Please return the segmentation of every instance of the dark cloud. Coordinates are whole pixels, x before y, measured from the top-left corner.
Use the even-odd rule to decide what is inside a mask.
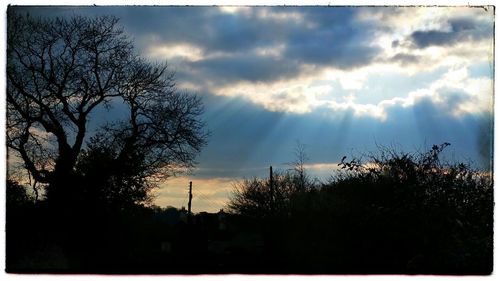
[[[300,60],[300,62],[321,65],[327,65],[342,69],[348,69],[368,64],[372,62],[382,50],[369,44],[373,38],[375,26],[364,23],[357,20],[356,13],[360,11],[351,7],[332,8],[318,7],[310,7],[308,8],[298,9],[308,21],[312,24],[313,28],[304,28],[297,30],[287,38],[285,54],[287,58]]]
[[[355,15],[360,9],[349,7],[252,7],[244,13],[228,14],[215,7],[142,7],[76,7],[72,9],[55,7],[51,8],[24,8],[44,16],[81,14],[88,15],[112,14],[119,17],[127,32],[136,39],[136,46],[144,52],[152,45],[164,45],[185,43],[194,45],[202,49],[204,54],[223,53],[229,55],[212,58],[189,65],[193,68],[197,66],[201,68],[198,72],[214,73],[210,78],[218,78],[226,80],[269,81],[286,77],[291,77],[300,73],[299,64],[326,66],[347,69],[369,64],[381,50],[368,45],[374,36],[373,30],[375,26],[360,22]],[[284,47],[284,51],[275,58],[257,54],[256,49]],[[292,17],[286,18],[287,13],[299,15],[304,20],[298,21]]]
[[[420,48],[424,48],[432,46],[450,46],[460,42],[468,42],[492,37],[492,29],[491,22],[486,23],[467,18],[454,18],[447,21],[452,29],[448,31],[437,30],[421,31],[416,31],[412,33],[410,37],[416,46]]]
[[[55,6],[35,7],[22,7],[12,7],[18,11],[46,17],[82,15],[87,16],[112,15],[118,17],[126,32],[136,39],[138,43],[146,38],[154,38],[155,42],[167,44],[178,43],[188,43],[201,47],[208,52],[219,51],[226,51],[230,52],[247,50],[259,43],[259,33],[263,30],[258,22],[254,18],[243,15],[238,16],[222,13],[217,7],[159,6],[122,6],[108,7],[104,6],[96,7],[59,7]],[[265,34],[261,39],[266,39]]]
[[[274,7],[266,8],[267,11],[280,15],[284,15],[292,13],[299,14],[304,20],[301,27],[305,30],[320,30],[336,28],[337,29],[344,29],[347,34],[351,29],[352,26],[357,23],[356,16],[361,9],[352,7],[324,7],[318,6],[314,7],[308,6],[310,7]],[[290,19],[291,22],[294,19]]]
[[[459,41],[460,41],[460,35],[456,33],[452,32],[441,31],[433,30],[428,31],[416,31],[411,34],[412,41],[419,47],[424,48],[434,45],[451,45]]]
[[[123,22],[131,32],[137,36],[154,36],[161,43],[167,44],[178,43],[187,43],[195,45],[203,49],[206,53],[217,52],[233,53],[244,52],[260,47],[271,46],[297,26],[295,23],[279,24],[275,20],[258,18],[258,12],[264,8],[252,8],[248,13],[236,14],[223,13],[218,7],[142,7],[134,8],[128,7],[130,15],[126,15],[122,18]]]
[[[459,109],[460,105],[472,101],[477,102],[474,97],[463,91],[455,89],[451,89],[443,88],[438,91],[439,96],[441,100],[440,104],[442,108],[446,112],[451,112]]]
[[[417,63],[420,61],[420,57],[416,55],[403,53],[398,53],[389,59],[389,61],[394,62],[396,62],[404,66],[410,64]]]
[[[463,18],[454,18],[449,20],[452,30],[452,32],[460,32],[477,29],[477,24],[473,19]]]
[[[198,73],[202,73],[202,76],[211,81],[215,79],[223,84],[238,81],[262,82],[278,80],[284,78],[289,78],[300,74],[301,67],[296,61],[287,61],[279,58],[268,56],[256,56],[247,54],[237,55],[238,56],[203,60],[197,62],[189,63],[191,69]]]
[[[252,49],[258,46],[263,46],[271,44],[274,38],[271,34],[273,27],[266,27],[267,22],[256,19],[254,14],[244,15],[225,14],[215,7],[144,7],[135,14],[132,21],[127,17],[123,19],[125,24],[136,34],[145,35],[152,35],[159,39],[161,43],[187,43],[195,45],[202,48],[207,53],[220,51],[229,53],[242,52]],[[160,28],[151,29],[152,25]]]
[[[213,52],[223,52],[230,55],[206,59],[188,64],[191,70],[212,81],[216,79],[224,83],[236,81],[266,82],[284,78],[289,78],[299,75],[303,69],[300,64],[336,67],[342,69],[348,69],[368,64],[373,61],[380,51],[379,49],[369,46],[373,28],[365,25],[356,20],[356,9],[343,7],[332,8],[318,7],[263,7],[251,8],[247,13],[235,14],[225,14],[214,8],[166,8],[155,10],[153,14],[145,11],[137,13],[135,18],[148,18],[139,24],[135,24],[130,28],[136,34],[148,34],[152,32],[165,43],[189,43],[201,47],[207,55]],[[284,45],[284,51],[277,56],[258,55],[255,51],[259,48],[275,48]],[[259,17],[263,13],[282,15],[294,13],[304,18],[304,22],[296,22],[292,19],[280,20],[272,16]],[[167,28],[157,31],[151,31],[150,26],[164,26]],[[165,17],[158,17],[161,13]],[[161,21],[156,23],[147,21]]]
[[[341,69],[350,69],[361,66],[370,64],[381,51],[377,48],[364,46],[355,41],[349,42],[349,40],[333,33],[325,34],[311,34],[302,39],[296,38],[288,44],[285,53],[288,58],[297,60],[306,63],[318,65],[329,66]]]

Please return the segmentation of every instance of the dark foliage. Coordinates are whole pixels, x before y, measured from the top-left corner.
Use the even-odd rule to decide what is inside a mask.
[[[320,193],[324,203],[322,210],[334,225],[334,229],[342,229],[342,233],[331,232],[334,239],[343,241],[340,251],[335,249],[336,254],[348,257],[343,262],[350,262],[374,272],[433,273],[459,274],[464,273],[488,273],[492,271],[493,189],[491,175],[474,171],[464,163],[452,164],[442,163],[439,156],[443,149],[450,144],[446,143],[439,146],[435,145],[427,152],[418,154],[398,153],[388,150],[382,150],[381,155],[369,157],[370,161],[364,165],[360,160],[341,163],[343,169],[348,170],[324,186]],[[354,251],[364,253],[361,259],[357,256],[347,254]]]
[[[271,235],[272,247],[276,249],[280,260],[285,260],[282,271],[313,273],[381,273],[466,274],[487,274],[492,272],[493,250],[493,190],[491,174],[472,170],[469,166],[463,163],[453,164],[442,162],[439,156],[448,143],[433,146],[428,152],[410,154],[382,148],[380,154],[369,156],[367,162],[357,159],[340,162],[341,171],[327,183],[299,194],[293,186],[286,189],[286,204],[288,212],[272,211],[268,204],[259,204],[255,202],[269,202],[269,188],[263,180],[246,181],[241,184],[229,206],[236,212],[248,216],[262,213],[275,216],[268,224],[273,225]],[[289,183],[294,181],[282,180]]]
[[[25,186],[23,186],[16,182],[11,180],[7,180],[6,187],[6,200],[7,210],[10,207],[14,208],[15,207],[20,207],[24,206],[33,202],[33,199],[28,194]]]
[[[265,180],[256,178],[249,180],[248,179],[236,185],[233,194],[232,200],[228,206],[229,210],[238,214],[254,218],[262,218],[276,214],[286,214],[290,211],[291,197],[297,192],[296,187],[293,183],[293,177],[288,173],[281,174],[276,172],[274,175],[272,188],[269,180]]]
[[[94,139],[82,153],[77,163],[75,171],[79,178],[78,188],[80,193],[81,200],[96,207],[124,209],[132,206],[146,203],[147,205],[151,200],[151,190],[155,186],[148,180],[149,170],[145,163],[144,156],[136,151],[131,152],[125,160],[118,157],[118,153],[111,147],[105,145]]]

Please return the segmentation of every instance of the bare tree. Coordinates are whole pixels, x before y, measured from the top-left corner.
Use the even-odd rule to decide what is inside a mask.
[[[273,179],[273,184],[274,192],[271,191],[269,179],[261,179],[255,178],[251,180],[247,179],[235,184],[233,192],[227,207],[231,212],[252,217],[281,216],[285,216],[290,213],[292,205],[292,201],[297,192],[296,182],[293,175],[288,172],[275,172]]]
[[[294,161],[288,164],[293,172],[294,176],[294,181],[296,182],[296,186],[299,191],[305,191],[311,185],[311,181],[307,173],[305,165],[308,158],[306,151],[306,145],[297,140],[294,152],[295,157]]]
[[[271,215],[276,215],[287,216],[301,204],[305,204],[303,195],[312,189],[315,183],[307,174],[305,164],[308,158],[305,151],[305,145],[297,140],[294,152],[295,159],[288,164],[291,168],[284,172],[274,172],[272,184],[270,179],[261,179],[255,178],[251,180],[246,179],[236,184],[229,202],[227,208],[232,212],[253,217],[263,217]]]
[[[141,155],[149,176],[176,167],[192,167],[196,156],[205,142],[207,134],[203,131],[204,124],[199,119],[203,109],[199,98],[176,90],[173,74],[168,71],[166,64],[152,64],[138,57],[134,52],[132,42],[118,25],[118,18],[107,16],[92,18],[80,17],[48,19],[33,18],[28,15],[21,15],[10,9],[8,13],[7,40],[7,144],[10,151],[16,153],[23,161],[28,172],[36,182],[47,184],[54,197],[69,186],[76,164],[88,138],[88,124],[96,109],[103,106],[108,108],[119,102],[127,106],[129,114],[125,120],[112,120],[97,134],[99,139],[115,150],[119,161],[131,160],[131,155]]]

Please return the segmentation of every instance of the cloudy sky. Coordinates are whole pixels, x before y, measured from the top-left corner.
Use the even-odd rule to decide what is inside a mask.
[[[294,150],[297,142],[303,143],[308,157],[307,166],[310,175],[325,179],[332,174],[342,156],[375,151],[378,144],[411,151],[427,149],[431,144],[452,143],[446,157],[459,161],[472,161],[477,168],[488,169],[491,156],[491,130],[493,99],[493,30],[494,14],[492,8],[445,7],[77,7],[20,8],[35,15],[52,16],[84,15],[89,16],[108,14],[118,16],[126,32],[133,38],[138,52],[151,60],[167,60],[171,69],[176,72],[178,86],[202,97],[206,111],[203,117],[211,134],[208,144],[198,158],[199,164],[192,174],[171,179],[158,191],[156,203],[161,206],[187,206],[187,184],[192,179],[194,186],[193,210],[216,211],[226,202],[234,183],[246,177],[266,177],[269,165],[283,169],[294,160]]]

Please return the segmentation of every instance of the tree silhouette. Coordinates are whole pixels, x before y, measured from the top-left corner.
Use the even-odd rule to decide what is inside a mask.
[[[315,182],[310,178],[306,171],[305,164],[307,157],[304,144],[297,142],[294,152],[295,160],[289,164],[290,168],[286,172],[274,171],[273,178],[272,188],[270,180],[259,179],[257,178],[244,180],[236,184],[230,201],[228,205],[229,210],[235,213],[251,217],[259,218],[271,216],[288,216],[297,209],[307,207],[307,201],[304,195],[312,190]]]
[[[293,177],[298,190],[303,191],[307,191],[312,185],[312,181],[307,173],[305,165],[308,158],[306,151],[306,145],[300,142],[298,140],[294,152],[295,160],[289,164],[293,172]]]
[[[273,178],[273,193],[271,190],[270,181],[266,179],[260,179],[256,178],[243,180],[242,182],[236,184],[230,201],[228,207],[231,212],[250,217],[256,218],[260,218],[277,215],[285,215],[290,211],[292,198],[294,193],[298,192],[297,182],[291,172],[275,172]]]
[[[198,97],[177,91],[173,74],[167,70],[167,65],[150,63],[135,54],[131,40],[117,24],[118,18],[107,16],[89,18],[76,16],[71,18],[42,19],[18,14],[9,8],[7,32],[7,143],[10,153],[14,153],[22,159],[28,172],[35,181],[47,185],[46,197],[56,201],[67,200],[73,192],[71,187],[75,180],[75,168],[89,136],[89,121],[98,107],[109,108],[118,103],[124,104],[128,111],[126,118],[121,120],[112,120],[102,127],[95,136],[102,147],[112,152],[115,163],[131,163],[140,157],[142,179],[160,174],[170,175],[173,168],[193,166],[195,157],[205,143],[207,134],[203,130],[204,124],[199,119],[203,109]]]

